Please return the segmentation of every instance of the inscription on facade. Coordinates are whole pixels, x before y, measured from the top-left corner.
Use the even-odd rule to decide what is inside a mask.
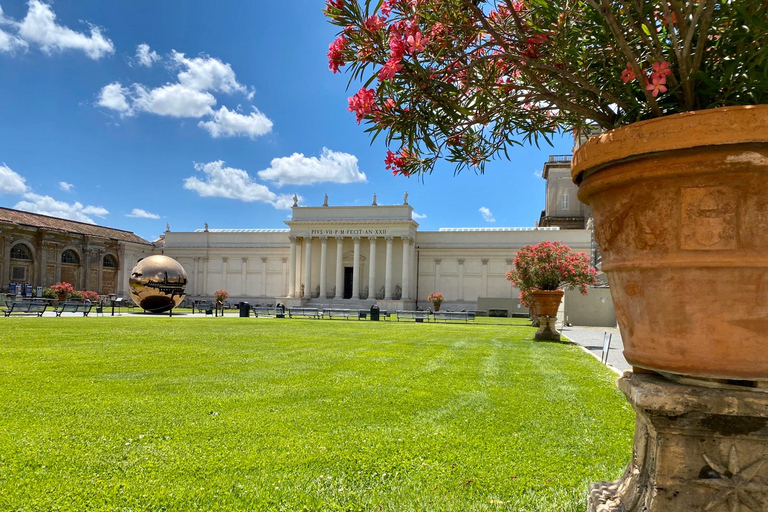
[[[313,236],[319,235],[342,236],[351,236],[355,235],[360,236],[383,236],[387,235],[388,231],[387,229],[312,229],[309,234]]]

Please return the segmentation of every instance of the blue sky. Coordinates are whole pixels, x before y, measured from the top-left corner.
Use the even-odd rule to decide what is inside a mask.
[[[208,223],[211,228],[282,228],[290,213],[291,196],[298,194],[303,205],[319,206],[327,192],[330,205],[370,204],[374,192],[380,204],[400,204],[406,190],[423,231],[444,227],[494,227],[533,226],[544,204],[544,182],[538,175],[548,154],[570,154],[571,137],[558,139],[554,147],[513,148],[510,161],[500,160],[487,167],[485,176],[466,172],[454,177],[452,165],[446,163],[425,179],[394,177],[383,167],[386,149],[380,140],[372,144],[347,108],[347,98],[360,87],[354,83],[347,92],[348,76],[329,72],[326,53],[336,31],[322,16],[323,0],[289,2],[168,0],[148,1],[59,0],[55,2],[0,0],[0,205],[130,230],[152,241],[169,225],[172,231],[192,231]]]

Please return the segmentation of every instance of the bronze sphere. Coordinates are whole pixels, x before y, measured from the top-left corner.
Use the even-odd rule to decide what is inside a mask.
[[[172,258],[162,255],[153,255],[140,260],[133,269],[129,281],[131,297],[134,303],[146,311],[153,313],[160,313],[167,312],[180,304],[185,296],[185,287],[187,283],[187,275],[182,265]]]

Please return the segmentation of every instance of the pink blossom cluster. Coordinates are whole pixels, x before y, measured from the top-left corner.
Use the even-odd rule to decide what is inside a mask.
[[[411,173],[405,168],[409,154],[404,148],[398,153],[394,153],[388,148],[385,163],[386,169],[392,171],[393,176],[400,174],[407,176]]]
[[[357,123],[359,124],[365,115],[372,113],[374,108],[376,99],[374,90],[363,87],[353,96],[348,99],[348,110],[355,113]]]
[[[571,288],[577,288],[585,295],[588,287],[596,282],[597,271],[589,264],[590,259],[586,254],[574,252],[571,248],[557,241],[553,242],[547,241],[533,246],[527,245],[519,250],[514,261],[514,269],[506,274],[506,278],[521,290],[521,301],[527,298],[527,294],[532,290],[554,291],[564,287]]]
[[[666,77],[672,74],[669,62],[663,61],[661,62],[652,62],[652,69],[649,73],[647,80],[646,90],[652,91],[652,96],[656,98],[659,94],[667,91],[666,85],[667,81]],[[627,62],[627,66],[622,72],[622,80],[627,83],[636,79],[636,75],[631,66],[631,63]]]

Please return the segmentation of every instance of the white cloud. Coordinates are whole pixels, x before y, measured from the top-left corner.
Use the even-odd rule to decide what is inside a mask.
[[[96,224],[89,215],[100,217],[104,217],[109,214],[108,210],[99,206],[85,206],[78,202],[71,204],[62,201],[58,201],[49,196],[44,196],[29,192],[23,195],[27,201],[21,201],[13,207],[16,209],[62,218],[93,224]]]
[[[542,171],[536,170],[538,171],[534,171],[534,176],[538,178],[542,178],[543,176]]]
[[[248,95],[250,100],[252,96],[247,87],[237,81],[236,76],[230,65],[218,59],[205,56],[187,59],[183,53],[172,51],[172,60],[181,67],[186,68],[178,74],[178,82],[186,88],[199,91],[215,91],[230,94],[238,92]]]
[[[151,50],[149,45],[145,43],[137,45],[137,49],[135,58],[138,63],[143,66],[147,67],[151,67],[154,62],[161,60],[160,55],[154,51]]]
[[[271,161],[270,167],[257,173],[260,178],[271,181],[275,181],[279,187],[287,184],[300,185],[306,185],[324,182],[341,183],[367,182],[366,175],[359,171],[356,156],[347,153],[337,152],[323,148],[320,158],[314,157],[306,157],[300,153],[295,153],[288,157],[276,158]]]
[[[12,52],[18,49],[25,49],[29,46],[24,40],[3,30],[0,30],[0,52]],[[0,7],[0,25],[7,25],[17,29],[17,24],[9,19],[5,18],[1,6]]]
[[[223,105],[219,110],[214,112],[211,121],[201,121],[197,125],[207,130],[213,138],[224,137],[247,136],[253,139],[259,136],[270,132],[273,125],[272,121],[254,107],[254,112],[248,115],[244,115],[228,109]]]
[[[496,222],[496,220],[493,215],[491,211],[486,207],[482,207],[478,209],[480,210],[479,211],[482,215],[485,221],[491,223]]]
[[[165,116],[199,118],[212,112],[212,107],[217,103],[213,95],[207,92],[187,88],[180,84],[169,84],[150,90],[140,84],[134,84],[133,108]]]
[[[12,170],[4,164],[0,166],[0,194],[12,194],[19,195],[25,193],[28,189],[24,178]]]
[[[89,58],[97,60],[106,55],[114,53],[115,49],[111,41],[103,36],[99,27],[89,24],[90,36],[72,30],[56,23],[56,15],[50,6],[38,0],[30,0],[28,4],[28,11],[26,17],[17,25],[19,36],[27,42],[38,45],[45,53],[51,53],[55,51],[62,51],[71,49],[83,51]]]
[[[132,109],[128,101],[127,96],[129,90],[125,88],[118,82],[114,82],[102,88],[97,104],[106,108],[119,111],[124,115],[132,115]]]
[[[423,219],[427,218],[427,215],[425,214],[420,214],[414,211],[412,214],[413,219]]]
[[[286,209],[293,205],[293,201],[290,195],[277,195],[267,187],[254,181],[246,171],[240,169],[225,167],[223,161],[215,161],[210,163],[200,164],[195,164],[195,169],[205,174],[202,180],[194,176],[185,179],[184,188],[195,191],[202,197],[220,197],[240,200],[246,202],[253,202],[258,201],[271,204],[277,209]]]
[[[58,184],[60,189],[66,192],[67,192],[71,191],[74,187],[74,185],[66,182],[62,181]]]
[[[134,208],[130,214],[126,214],[126,217],[139,218],[154,219],[158,219],[161,217],[154,213],[148,212],[142,209]]]

